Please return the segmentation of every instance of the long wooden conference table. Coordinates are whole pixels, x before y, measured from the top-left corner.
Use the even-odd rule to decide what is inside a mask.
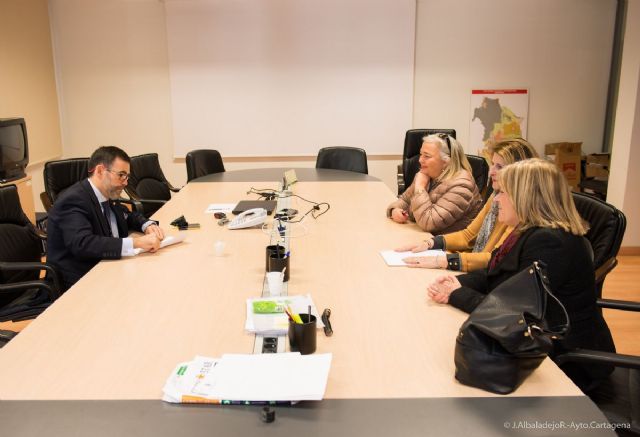
[[[322,402],[305,402],[289,407],[276,407],[276,421],[269,424],[260,421],[260,406],[171,405],[161,401],[162,386],[176,364],[199,355],[218,357],[225,353],[252,353],[255,337],[244,332],[246,298],[261,296],[264,284],[265,246],[271,241],[268,231],[261,229],[229,230],[204,211],[208,205],[257,198],[248,189],[278,189],[284,168],[214,174],[184,186],[155,216],[164,227],[181,214],[202,228],[188,231],[184,243],[134,258],[101,262],[0,352],[0,428],[2,436],[133,436],[288,435],[474,435],[575,435],[575,426],[588,435],[614,435],[603,415],[550,360],[546,360],[513,395],[499,396],[462,385],[455,380],[453,357],[456,334],[466,315],[450,306],[436,304],[426,299],[426,285],[439,271],[386,266],[378,251],[421,239],[420,230],[414,225],[399,225],[385,218],[385,208],[395,197],[383,183],[367,175],[329,170],[300,169],[293,193],[312,201],[330,203],[330,210],[316,220],[309,217],[296,229],[292,229],[289,295],[310,293],[319,309],[332,308],[333,337],[325,337],[319,330],[317,353],[332,352],[333,359],[325,396]],[[290,206],[304,213],[311,205],[293,196]],[[226,242],[224,256],[215,256],[214,241]]]

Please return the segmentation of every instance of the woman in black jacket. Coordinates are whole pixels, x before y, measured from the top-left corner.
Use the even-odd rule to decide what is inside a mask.
[[[577,348],[616,351],[607,325],[596,306],[595,280],[591,246],[583,236],[588,229],[577,212],[566,181],[554,164],[540,159],[531,159],[509,165],[502,170],[499,176],[503,191],[495,197],[499,207],[498,220],[515,228],[499,248],[493,251],[488,268],[456,277],[449,275],[441,276],[428,286],[428,296],[438,303],[448,303],[466,312],[472,312],[488,293],[504,281],[537,261],[545,262],[552,292],[564,303],[570,318],[571,329],[564,339],[556,343],[550,355],[552,359],[560,352]],[[593,389],[598,381],[611,373],[613,367],[605,365],[597,366],[571,363],[560,367],[584,392]]]

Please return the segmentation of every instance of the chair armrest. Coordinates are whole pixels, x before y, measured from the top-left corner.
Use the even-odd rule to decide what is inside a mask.
[[[616,258],[612,257],[604,262],[595,272],[595,277],[596,283],[601,283],[609,272],[610,272],[617,266],[618,262]]]
[[[119,198],[118,201],[120,203],[126,204],[131,206],[131,209],[136,212],[143,214],[144,213],[144,209],[141,202],[140,201],[135,199],[131,199]]]
[[[640,312],[640,302],[626,301],[621,300],[603,299],[598,299],[597,304],[600,308],[615,309],[619,310]]]
[[[180,188],[175,188],[177,187],[172,186],[172,184],[167,181],[167,186],[169,189],[171,191],[176,193],[180,191]]]
[[[50,265],[46,263],[32,262],[0,262],[0,270],[16,271],[21,270],[40,271],[45,270],[47,273],[47,277],[49,277],[57,291],[58,296],[60,294],[58,290],[61,290],[59,277],[55,269]],[[5,284],[8,285],[13,285],[11,284]]]
[[[574,351],[560,354],[555,357],[554,360],[559,366],[568,362],[596,363],[601,364],[609,364],[617,367],[621,367],[633,369],[640,369],[640,356],[628,355],[599,351],[582,349],[578,349]]]
[[[62,294],[59,292],[59,288],[53,287],[50,284],[43,280],[34,280],[32,281],[27,281],[4,284],[0,284],[0,294],[4,292],[17,291],[24,291],[35,288],[40,289],[46,290],[52,302],[56,300]]]
[[[405,190],[406,189],[404,181],[404,176],[402,166],[402,164],[398,164],[397,167],[397,179],[398,191],[398,195],[402,194]]]
[[[47,240],[47,233],[41,229],[37,228],[35,228],[35,232],[38,237],[40,240],[45,241]]]
[[[142,204],[148,203],[149,204],[160,204],[164,205],[167,201],[166,200],[154,199],[147,199],[137,198],[139,199],[134,199],[134,201],[139,203]]]
[[[144,199],[136,197],[132,197],[129,199],[125,199],[121,198],[117,200],[122,203],[131,205],[134,210],[139,213],[145,215],[144,204],[156,204],[163,205],[167,202],[166,200],[152,199]]]
[[[40,195],[40,199],[44,207],[46,212],[49,212],[52,207],[52,203],[51,200],[46,192],[41,192]]]

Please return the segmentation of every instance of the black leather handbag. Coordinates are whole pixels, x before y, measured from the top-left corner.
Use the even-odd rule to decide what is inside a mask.
[[[461,327],[457,337],[455,351],[456,379],[464,384],[480,388],[494,393],[507,394],[515,390],[533,370],[539,366],[551,349],[553,341],[562,338],[568,332],[570,323],[565,307],[550,291],[545,265],[541,262],[534,262],[531,266],[513,276],[491,291],[482,302],[470,315]]]

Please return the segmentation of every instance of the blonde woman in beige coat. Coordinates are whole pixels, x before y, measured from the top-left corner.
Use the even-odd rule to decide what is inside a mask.
[[[431,233],[444,234],[464,229],[468,226],[480,210],[482,206],[481,198],[472,175],[471,167],[459,142],[444,133],[424,137],[419,160],[420,168],[409,188],[394,202],[387,209],[387,216],[397,223],[415,222],[423,230]]]

